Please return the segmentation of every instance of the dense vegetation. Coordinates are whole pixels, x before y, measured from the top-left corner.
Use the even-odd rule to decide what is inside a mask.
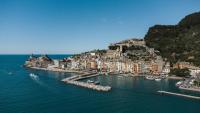
[[[111,50],[118,50],[116,49],[120,46],[113,45],[111,45],[107,47]]]
[[[174,75],[182,77],[185,77],[190,76],[190,72],[188,68],[183,68],[185,69],[171,69],[170,75]]]
[[[190,15],[187,16],[183,19],[176,25],[156,25],[150,28],[148,32],[145,37],[145,41],[147,45],[147,46],[152,47],[159,51],[162,56],[163,57],[168,59],[172,64],[177,62],[178,61],[185,61],[190,62],[197,66],[200,66],[200,12],[196,13],[194,13]]]

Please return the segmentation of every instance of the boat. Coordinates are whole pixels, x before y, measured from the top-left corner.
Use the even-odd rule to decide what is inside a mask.
[[[161,81],[161,78],[156,78],[155,81]]]
[[[152,76],[146,76],[145,78],[149,80],[154,80],[154,77]]]
[[[176,83],[177,88],[178,87],[182,85],[183,81],[180,81]]]
[[[91,80],[87,80],[87,83],[93,83],[95,82]]]
[[[28,75],[32,78],[37,79],[38,77],[38,76],[32,73],[31,73]]]

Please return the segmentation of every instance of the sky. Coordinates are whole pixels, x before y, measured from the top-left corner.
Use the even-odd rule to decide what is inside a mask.
[[[176,24],[185,16],[192,13],[200,11],[200,0],[0,0],[0,54],[29,54],[33,53],[38,54],[71,54],[78,53],[95,49],[106,49],[109,44],[123,40],[133,38],[143,38],[148,30],[148,28],[156,24],[168,25],[169,24]]]

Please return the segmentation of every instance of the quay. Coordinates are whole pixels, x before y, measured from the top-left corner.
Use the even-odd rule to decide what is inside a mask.
[[[196,92],[200,92],[200,88],[187,88],[180,86],[179,89],[190,91]]]
[[[177,93],[170,92],[164,91],[157,91],[157,92],[162,94],[173,95],[183,97],[194,99],[200,100],[200,97],[188,95]]]
[[[87,88],[99,91],[106,91],[104,92],[109,91],[111,90],[111,87],[109,86],[95,85],[97,84],[82,82],[78,80],[80,80],[96,76],[100,75],[99,74],[95,74],[87,73],[89,74],[77,75],[70,77],[66,78],[65,77],[62,81],[66,83],[74,85],[79,86],[86,88]]]

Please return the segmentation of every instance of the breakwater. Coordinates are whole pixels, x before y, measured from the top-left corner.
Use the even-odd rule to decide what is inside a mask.
[[[187,98],[196,99],[200,100],[200,97],[188,95],[177,93],[170,92],[164,91],[157,91],[157,92],[162,94],[173,95]]]
[[[77,75],[63,79],[62,81],[68,83],[68,84],[72,84],[77,86],[81,86],[82,87],[91,89],[99,91],[110,91],[111,89],[111,87],[109,86],[95,85],[97,84],[84,82],[78,81],[80,80],[92,77],[98,76],[100,74],[93,74],[89,73],[87,74],[81,75]]]

